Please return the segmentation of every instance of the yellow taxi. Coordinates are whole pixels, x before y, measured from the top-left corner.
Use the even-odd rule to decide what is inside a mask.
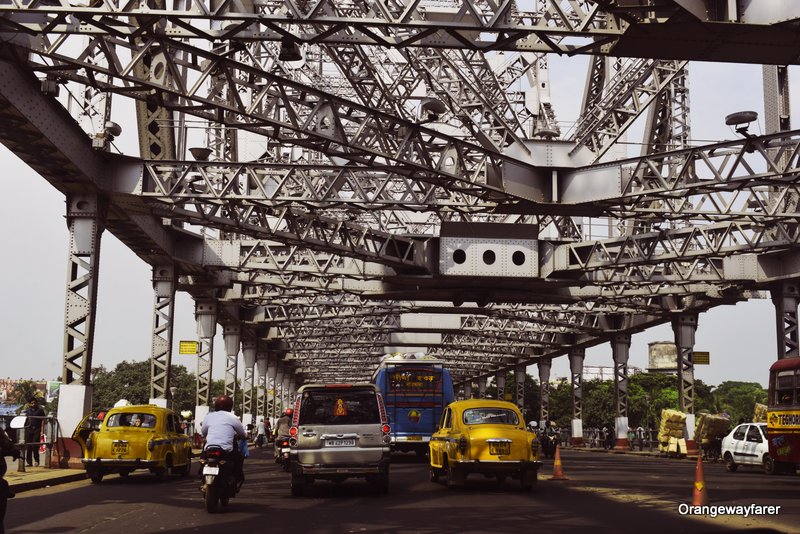
[[[489,478],[494,477],[501,482],[508,477],[518,480],[523,490],[530,490],[536,482],[541,462],[539,456],[539,446],[535,434],[527,430],[520,410],[510,402],[487,399],[472,399],[450,403],[443,413],[439,427],[430,439],[430,480],[437,483],[443,475],[449,487],[463,485],[469,473],[477,473]]]
[[[178,418],[171,410],[153,405],[128,405],[110,409],[101,421],[87,416],[75,430],[73,438],[82,445],[84,453],[83,464],[92,483],[100,483],[104,475],[117,472],[124,477],[135,469],[149,469],[159,481],[164,480],[169,470],[184,476],[189,474],[191,463],[191,437],[182,433]]]

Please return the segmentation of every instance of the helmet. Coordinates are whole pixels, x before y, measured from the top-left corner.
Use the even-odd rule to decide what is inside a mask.
[[[214,407],[215,411],[224,411],[231,412],[233,407],[233,400],[228,395],[224,395],[224,394],[217,397],[214,402]]]
[[[292,408],[288,408],[284,410],[284,415],[291,417],[293,414],[293,410]]]

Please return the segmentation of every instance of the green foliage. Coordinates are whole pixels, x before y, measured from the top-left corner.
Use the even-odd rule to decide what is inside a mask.
[[[741,421],[751,421],[753,416],[755,403],[767,404],[767,392],[759,383],[751,382],[725,381],[713,391],[716,399],[719,411],[724,411],[730,414],[732,423],[736,424]]]

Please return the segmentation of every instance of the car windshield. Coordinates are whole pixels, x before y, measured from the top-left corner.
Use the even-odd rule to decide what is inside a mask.
[[[463,414],[463,422],[468,425],[489,424],[498,424],[519,425],[519,420],[517,415],[513,410],[498,408],[474,408],[465,410]]]
[[[156,418],[154,414],[140,413],[115,413],[107,417],[106,426],[109,428],[123,427],[146,428],[155,428],[156,424]]]
[[[302,399],[299,417],[299,425],[311,425],[315,424],[328,425],[369,424],[381,422],[375,390],[369,389],[360,389],[330,388],[332,389],[304,391]]]

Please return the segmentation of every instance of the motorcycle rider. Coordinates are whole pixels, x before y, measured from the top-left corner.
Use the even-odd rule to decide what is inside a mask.
[[[276,461],[280,454],[280,446],[279,442],[283,439],[288,439],[290,435],[289,432],[293,415],[293,408],[287,408],[282,416],[277,420],[274,432],[275,439],[274,443],[275,449],[275,455]]]
[[[201,434],[206,440],[204,450],[213,445],[218,446],[228,453],[234,461],[235,468],[234,472],[238,483],[239,488],[244,481],[243,466],[244,458],[240,452],[237,439],[246,439],[247,434],[240,420],[231,412],[233,405],[233,398],[223,394],[217,397],[214,402],[214,411],[207,414],[201,425]]]

